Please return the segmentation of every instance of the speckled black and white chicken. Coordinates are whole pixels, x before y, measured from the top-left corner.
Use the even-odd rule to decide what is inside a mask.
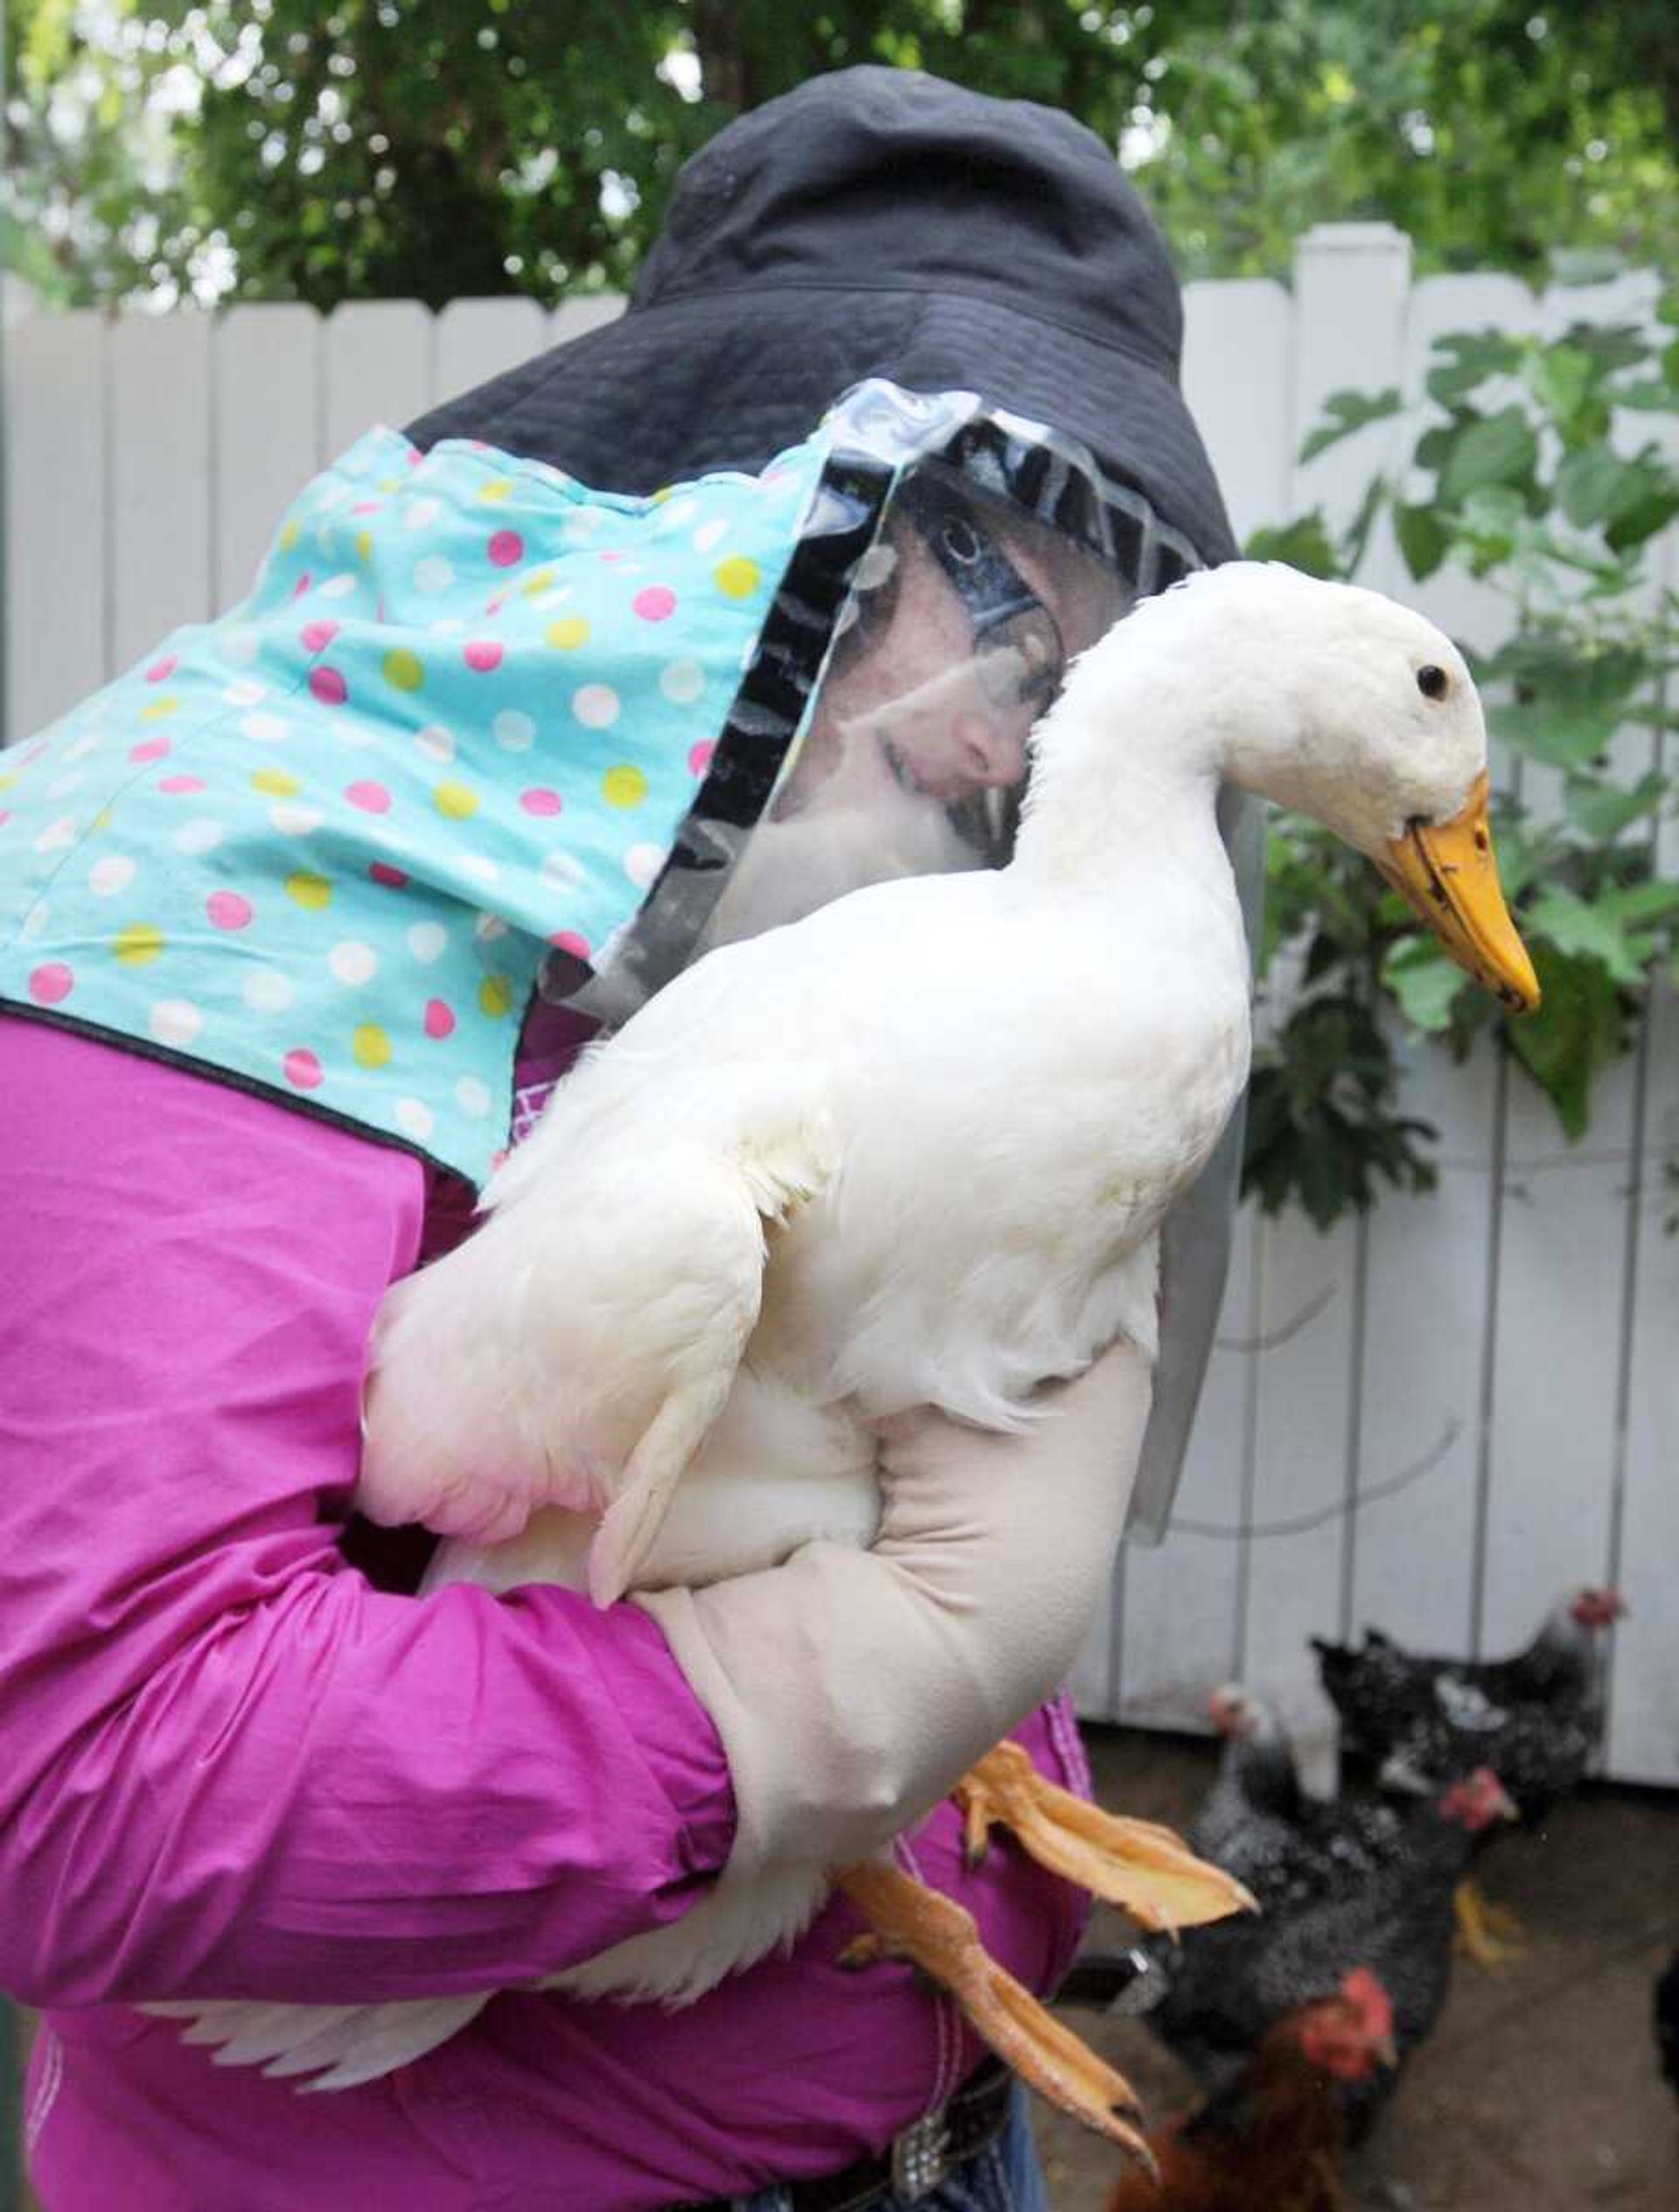
[[[1399,2066],[1431,2032],[1448,1989],[1453,1932],[1453,1894],[1481,1832],[1515,1811],[1489,1769],[1454,1780],[1435,1800],[1406,1805],[1363,1792],[1329,1801],[1311,1797],[1300,1784],[1287,1740],[1273,1713],[1258,1699],[1234,1687],[1215,1694],[1212,1713],[1225,1742],[1217,1777],[1187,1834],[1198,1852],[1237,1874],[1261,1903],[1260,1916],[1186,1933],[1177,1947],[1151,1942],[1146,1953],[1162,1989],[1148,2024],[1214,2092],[1224,2089],[1248,2063],[1273,2024],[1296,2007],[1332,1992],[1355,1966],[1371,1969],[1392,1999],[1394,2041]],[[1366,2130],[1397,2075],[1386,2072],[1344,2088],[1354,2133]]]
[[[1600,1745],[1604,1722],[1599,1671],[1602,1635],[1626,1609],[1614,1589],[1581,1585],[1558,1598],[1529,1644],[1512,1656],[1487,1662],[1409,1652],[1379,1630],[1367,1629],[1358,1648],[1313,1638],[1320,1678],[1341,1720],[1342,1774],[1392,1791],[1429,1794],[1485,1763],[1495,1769],[1524,1825],[1536,1825],[1588,1773]],[[1492,1909],[1472,1888],[1459,1901],[1465,1945],[1485,1966],[1501,1964],[1520,1933],[1509,1914]]]

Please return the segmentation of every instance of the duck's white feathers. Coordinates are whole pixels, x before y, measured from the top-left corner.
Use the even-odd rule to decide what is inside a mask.
[[[1245,565],[1170,592],[1082,659],[1035,737],[1035,776],[1014,861],[1006,871],[881,883],[699,961],[579,1066],[487,1193],[489,1221],[457,1252],[393,1293],[377,1332],[362,1502],[380,1519],[417,1519],[475,1540],[445,1545],[430,1580],[554,1580],[596,1590],[711,1580],[784,1556],[816,1532],[868,1542],[875,1518],[872,1421],[924,1404],[993,1429],[1018,1426],[1040,1381],[1076,1371],[1121,1332],[1153,1350],[1156,1231],[1209,1156],[1247,1076],[1248,950],[1213,807],[1219,773],[1299,800],[1367,851],[1395,820],[1447,818],[1485,763],[1484,733],[1467,671],[1432,626],[1373,595]],[[555,1978],[573,1991],[688,1998],[802,1929],[824,1892],[821,1869],[802,1866],[743,1889],[728,1877],[685,1919]],[[428,2006],[308,2009],[294,2046],[274,2021],[219,2007],[207,2034],[363,2079],[408,2035],[425,2036],[489,1996]],[[1440,715],[1416,689],[1418,656],[1453,668],[1456,704]]]

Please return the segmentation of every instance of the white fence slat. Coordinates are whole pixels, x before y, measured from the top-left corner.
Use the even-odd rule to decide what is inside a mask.
[[[624,312],[626,303],[623,296],[613,294],[599,294],[576,297],[561,301],[549,316],[547,341],[549,345],[565,345],[617,319]]]
[[[94,312],[33,316],[7,332],[5,343],[6,471],[5,492],[6,689],[4,740],[20,740],[54,719],[103,680],[108,649],[108,576],[107,536],[105,325]]]
[[[1293,311],[1290,296],[1270,279],[1195,283],[1185,288],[1184,395],[1205,444],[1240,545],[1256,527],[1285,519],[1292,471],[1289,412]]]
[[[1482,1047],[1467,1067],[1455,1069],[1441,1050],[1406,1050],[1404,1108],[1437,1127],[1438,1190],[1422,1197],[1385,1192],[1369,1225],[1356,1480],[1364,1490],[1412,1469],[1455,1428],[1438,1463],[1400,1493],[1362,1509],[1348,1530],[1347,1629],[1378,1624],[1418,1649],[1467,1650],[1477,1618],[1484,1360],[1491,1309],[1489,1250],[1500,1196],[1493,1176],[1499,1134],[1499,1090],[1493,1052]],[[1408,401],[1399,452],[1406,457],[1422,427],[1444,415],[1425,394],[1435,338],[1451,331],[1531,328],[1536,307],[1531,291],[1511,277],[1453,274],[1420,281],[1406,302],[1402,387]],[[1508,625],[1508,600],[1453,568],[1416,584],[1397,562],[1394,589],[1455,636],[1490,648]]]
[[[1357,1421],[1363,1235],[1359,1224],[1345,1220],[1324,1235],[1292,1213],[1261,1225],[1258,1333],[1280,1340],[1258,1355],[1255,1373],[1253,1518],[1261,1524],[1334,1510],[1348,1496],[1349,1446]],[[1410,282],[1410,241],[1386,224],[1314,229],[1299,243],[1295,269],[1291,461],[1333,392],[1382,389],[1397,382],[1402,370],[1404,313]],[[1345,1517],[1327,1518],[1296,1536],[1258,1539],[1248,1550],[1242,1673],[1282,1707],[1309,1761],[1328,1739],[1327,1721],[1303,1639],[1339,1628],[1350,1531]],[[1334,523],[1351,515],[1372,473],[1392,465],[1399,433],[1392,422],[1371,425],[1292,473],[1290,512],[1320,504]]]
[[[1525,1081],[1512,1082],[1509,1092],[1492,1424],[1492,1455],[1484,1594],[1484,1646],[1489,1652],[1525,1640],[1554,1596],[1571,1583],[1599,1579],[1607,1560],[1627,1222],[1627,1198],[1635,1067],[1626,1059],[1598,1078],[1590,1135],[1578,1148],[1567,1148],[1549,1102]]]
[[[1123,1555],[1123,1607],[1118,1617],[1118,1717],[1139,1724],[1190,1729],[1205,1728],[1207,1691],[1238,1671],[1237,1640],[1245,1545],[1236,1532],[1245,1523],[1247,1509],[1256,1270],[1253,1214],[1244,1208],[1236,1223],[1226,1289],[1172,1526],[1160,1547],[1128,1547]],[[1224,1532],[1210,1535],[1179,1528],[1189,1520]]]
[[[321,320],[301,304],[255,304],[230,312],[219,322],[215,337],[212,493],[215,524],[215,601],[219,611],[246,597],[283,509],[317,469],[322,460],[320,358]]]
[[[1616,1578],[1631,1609],[1616,1630],[1606,1769],[1623,1779],[1672,1783],[1679,1776],[1679,1606],[1674,1602],[1673,1582],[1679,1553],[1679,1237],[1669,1225],[1679,1212],[1679,1192],[1664,1170],[1679,1161],[1679,998],[1664,989],[1653,1008],[1648,1075],[1649,1122],[1644,1169],[1633,1320],[1625,1463],[1624,1524]]]
[[[400,430],[424,411],[432,400],[434,387],[435,319],[421,304],[401,301],[350,303],[337,309],[324,324],[322,336],[324,457],[329,459],[342,452],[363,433],[380,422]]]
[[[455,301],[447,305],[436,318],[435,400],[448,401],[543,352],[551,342],[547,316],[534,300],[522,296]]]
[[[1237,1539],[1169,1534],[1160,1548],[1128,1547],[1122,1559],[1115,1611],[1097,1639],[1077,1686],[1089,1713],[1177,1727],[1204,1727],[1206,1691],[1236,1671],[1244,1547]],[[1184,390],[1227,502],[1238,542],[1261,524],[1284,519],[1291,476],[1292,306],[1287,292],[1271,281],[1188,286],[1185,298]],[[1254,1329],[1255,1241],[1245,1213],[1237,1224],[1224,1300],[1177,1504],[1177,1515],[1234,1530],[1244,1516],[1252,1354],[1237,1348]],[[1239,379],[1229,374],[1232,361],[1243,364]]]
[[[110,436],[110,522],[113,673],[126,670],[172,629],[212,613],[212,535],[208,476],[204,465],[206,426],[210,410],[211,322],[203,313],[186,312],[165,317],[123,314],[108,329]]]
[[[1400,1490],[1361,1508],[1348,1529],[1347,1629],[1355,1636],[1366,1625],[1378,1625],[1418,1650],[1467,1650],[1473,1629],[1484,1349],[1489,1306],[1488,1243],[1494,1200],[1492,1168],[1497,1095],[1493,1053],[1483,1045],[1466,1069],[1455,1069],[1439,1049],[1406,1050],[1403,1109],[1436,1125],[1438,1189],[1422,1197],[1385,1190],[1369,1223],[1356,1481],[1369,1490],[1430,1463]]]

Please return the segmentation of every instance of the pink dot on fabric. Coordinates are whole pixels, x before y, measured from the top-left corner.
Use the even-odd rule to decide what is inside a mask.
[[[198,793],[206,787],[202,778],[188,775],[171,775],[160,779],[157,787],[160,792],[171,795],[182,795]]]
[[[351,804],[364,811],[381,814],[389,811],[393,802],[391,794],[387,788],[376,781],[363,780],[353,783],[345,788],[344,795]]]
[[[498,642],[489,640],[472,640],[464,645],[463,652],[467,666],[482,673],[492,671],[499,665],[503,657],[503,647]]]
[[[149,763],[166,757],[171,750],[170,739],[160,737],[144,741],[130,748],[128,757],[131,762],[137,764]]]
[[[308,1090],[318,1087],[324,1079],[322,1066],[317,1055],[309,1050],[300,1048],[287,1053],[283,1064],[285,1076],[294,1087]]]
[[[254,910],[249,901],[236,892],[223,890],[213,893],[206,901],[206,909],[209,920],[218,928],[229,931],[240,930],[248,926],[253,918]]]
[[[399,889],[406,887],[410,879],[406,872],[386,862],[375,862],[370,864],[369,874],[372,880],[387,888]]]
[[[536,816],[554,816],[561,811],[563,802],[559,793],[548,788],[538,787],[526,790],[520,794],[519,803],[524,811]]]
[[[425,1034],[435,1039],[447,1038],[456,1027],[456,1016],[451,1008],[443,1001],[435,998],[428,1001],[424,1015]]]
[[[312,694],[323,703],[334,706],[343,705],[348,697],[348,688],[345,678],[337,669],[321,664],[311,670],[309,678],[309,687]]]
[[[312,653],[323,652],[338,632],[338,625],[330,618],[324,618],[312,620],[305,625],[301,633],[302,641],[306,650]]]
[[[615,565],[623,562],[628,556],[624,549],[603,550],[598,556],[601,562],[610,565]]]
[[[634,612],[642,618],[651,621],[665,620],[675,610],[677,603],[675,595],[666,585],[647,586],[636,594],[631,603]]]
[[[294,587],[292,595],[294,598],[303,596],[311,588],[313,580],[311,572],[305,571],[297,580]]]
[[[492,534],[488,542],[488,555],[491,562],[499,567],[510,567],[517,564],[524,556],[524,542],[518,532],[509,529],[501,529]]]
[[[175,670],[178,665],[178,658],[172,654],[162,657],[146,670],[146,680],[155,683],[165,680]]]
[[[380,502],[375,500],[355,502],[350,509],[351,513],[362,514],[380,512]]]
[[[28,981],[29,994],[37,1003],[48,1006],[57,1004],[67,997],[73,987],[73,973],[66,964],[54,962],[42,965],[31,973]]]
[[[582,960],[589,960],[591,955],[589,941],[578,932],[564,931],[552,935],[548,941],[555,949],[568,952]]]
[[[696,776],[703,776],[708,769],[715,750],[714,741],[701,741],[692,747],[688,756],[688,764],[691,772]]]

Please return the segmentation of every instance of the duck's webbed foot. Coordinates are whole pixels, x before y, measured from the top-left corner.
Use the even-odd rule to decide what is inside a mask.
[[[909,1960],[952,1996],[980,2038],[1028,2087],[1155,2171],[1153,2157],[1139,2129],[1141,2111],[1132,2086],[984,1951],[972,1915],[959,1905],[888,1864],[869,1862],[837,1870],[833,1881],[868,1922],[871,1931],[848,1948],[846,1964],[860,1967],[883,1957]]]
[[[1019,1744],[1005,1741],[975,1764],[953,1792],[966,1814],[966,1854],[972,1867],[983,1858],[993,1825],[1004,1825],[1038,1863],[1124,1910],[1146,1930],[1171,1932],[1258,1908],[1251,1893],[1230,1874],[1195,1855],[1175,1832],[1161,1825],[1108,1813],[1044,1778]]]

